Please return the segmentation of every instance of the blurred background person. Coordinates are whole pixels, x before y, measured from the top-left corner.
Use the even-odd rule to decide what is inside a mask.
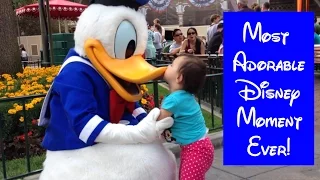
[[[156,49],[153,43],[154,41],[154,34],[151,30],[151,28],[149,24],[148,25],[148,36],[147,45],[145,53],[145,58],[148,59],[152,59],[156,58]]]
[[[265,2],[262,6],[262,12],[270,11],[270,3],[269,2]]]
[[[205,54],[205,47],[203,42],[198,38],[198,34],[196,29],[192,27],[187,30],[187,39],[183,41],[180,51],[180,53],[198,54]]]
[[[155,27],[154,30],[154,37],[153,44],[156,50],[156,53],[157,59],[160,59],[161,55],[162,47],[162,36],[160,32],[161,30],[161,26],[159,24],[155,24],[154,27]]]
[[[174,29],[172,35],[173,35],[173,39],[174,41],[171,45],[169,49],[169,53],[171,53],[173,55],[177,54],[178,53],[179,53],[182,43],[184,39],[183,38],[183,34],[181,30],[179,29]]]

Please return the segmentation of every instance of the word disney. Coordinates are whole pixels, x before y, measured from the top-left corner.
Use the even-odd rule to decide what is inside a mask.
[[[237,86],[241,85],[241,90],[237,93],[244,101],[244,103],[252,102],[249,109],[247,106],[239,106],[237,113],[237,128],[241,128],[243,126],[249,126],[256,128],[273,129],[292,128],[299,132],[303,118],[302,116],[296,115],[287,115],[287,111],[283,109],[284,115],[276,117],[272,116],[264,117],[261,114],[257,113],[259,108],[254,101],[259,101],[259,104],[269,101],[285,102],[285,106],[292,108],[297,99],[302,96],[299,89],[279,88],[275,88],[279,83],[274,82],[274,83],[264,80],[259,82],[243,78],[239,78],[234,81]],[[305,67],[305,61],[280,60],[276,61],[268,60],[253,61],[248,59],[246,53],[243,51],[238,51],[235,55],[233,61],[233,72],[239,71],[243,73],[249,73],[254,71],[259,72],[264,71],[264,74],[278,73],[282,74],[295,71],[298,72],[304,71]],[[253,157],[262,156],[290,156],[290,144],[292,140],[289,136],[282,140],[283,144],[265,145],[269,143],[263,142],[264,138],[259,135],[255,134],[248,139],[247,154]],[[243,27],[243,43],[250,41],[258,41],[262,44],[271,43],[280,44],[280,46],[286,46],[290,33],[288,32],[263,32],[263,27],[261,22],[256,23],[255,29],[249,22],[246,22]],[[258,78],[269,78],[269,77],[261,74]],[[296,114],[300,112],[292,112]],[[271,107],[269,112],[272,112]]]

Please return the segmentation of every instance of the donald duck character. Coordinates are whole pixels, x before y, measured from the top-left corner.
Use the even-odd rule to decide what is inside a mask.
[[[144,83],[150,80],[161,77],[164,73],[166,68],[156,68],[147,63],[142,57],[146,47],[147,37],[147,24],[144,16],[136,11],[140,6],[146,4],[149,0],[92,0],[87,8],[79,18],[74,35],[75,43],[75,48],[70,50],[44,101],[40,116],[39,125],[46,127],[46,133],[42,144],[47,150],[44,168],[40,176],[40,180],[174,180],[176,176],[176,163],[173,154],[166,149],[161,142],[159,136],[164,130],[172,126],[173,122],[172,118],[156,121],[160,113],[159,109],[155,108],[148,115],[137,103],[142,97],[138,84]]]

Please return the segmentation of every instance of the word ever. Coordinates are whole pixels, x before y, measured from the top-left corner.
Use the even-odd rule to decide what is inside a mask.
[[[290,139],[288,136],[287,141],[287,145],[285,146],[282,145],[278,146],[266,146],[268,147],[260,146],[260,147],[261,151],[258,152],[259,153],[252,153],[251,148],[259,146],[259,143],[254,143],[253,141],[254,139],[258,139],[259,142],[261,139],[261,137],[257,135],[256,136],[252,136],[249,140],[249,145],[247,148],[247,153],[251,156],[255,157],[260,156],[262,151],[262,155],[267,156],[267,155],[272,156],[278,155],[278,156],[282,155],[286,156],[290,155]]]
[[[248,71],[252,71],[256,70],[261,71],[265,70],[268,71],[272,70],[276,72],[279,71],[303,71],[304,69],[304,67],[305,61],[297,61],[299,62],[293,61],[294,62],[288,61],[284,61],[280,60],[277,64],[273,61],[259,61],[258,63],[251,61],[247,60],[246,55],[244,51],[238,51],[234,57],[233,62],[233,72],[236,72],[237,68],[237,66],[241,67],[244,72]],[[243,63],[238,60],[241,55],[243,59]]]
[[[279,90],[271,89],[266,89],[269,85],[269,81],[263,81],[259,86],[252,82],[248,80],[242,79],[238,79],[234,82],[236,83],[241,82],[246,84],[244,89],[239,91],[239,96],[240,96],[246,101],[250,100],[253,101],[259,99],[259,98],[264,99],[279,99],[290,100],[289,104],[291,108],[292,107],[294,100],[298,99],[300,96],[300,90],[295,90],[287,89],[283,90],[281,87]],[[248,85],[252,85],[253,89],[248,89]],[[253,97],[249,97],[250,94]]]
[[[280,41],[282,37],[282,44],[285,45],[286,45],[286,39],[289,35],[289,32],[282,33],[284,32],[279,33],[275,33],[269,34],[271,33],[266,32],[262,34],[262,26],[261,22],[258,22],[256,25],[255,29],[254,34],[253,34],[250,22],[246,22],[244,25],[243,30],[243,40],[244,44],[246,41],[246,37],[247,31],[248,29],[252,40],[256,40],[255,39],[259,34],[259,41],[263,43],[269,42],[271,40],[274,42],[280,42]]]
[[[300,126],[300,122],[304,119],[301,117],[291,117],[291,116],[288,118],[281,117],[277,118],[273,117],[266,118],[260,117],[257,118],[255,106],[250,108],[249,116],[247,116],[243,106],[240,106],[237,113],[237,125],[240,129],[240,124],[241,114],[245,122],[248,126],[250,123],[252,119],[253,126],[257,128],[264,127],[262,126],[269,127],[275,127],[279,128],[288,127],[292,127],[295,125],[296,130],[299,130]]]

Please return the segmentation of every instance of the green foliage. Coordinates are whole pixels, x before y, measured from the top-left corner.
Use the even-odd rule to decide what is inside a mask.
[[[15,9],[23,6],[37,2],[37,0],[12,0],[13,4],[13,8]]]
[[[13,141],[15,137],[24,134],[24,127],[25,123],[20,121],[19,119],[24,116],[23,111],[20,111],[15,114],[8,114],[8,110],[12,108],[14,103],[17,103],[21,105],[21,102],[12,102],[8,103],[0,103],[0,119],[3,123],[2,133],[4,141],[9,142],[9,141]],[[24,117],[24,121],[26,121],[27,125],[27,130],[28,132],[32,130],[35,134],[39,135],[43,135],[44,133],[44,128],[38,126],[34,124],[32,124],[32,120],[37,120],[41,109],[42,103],[40,103],[33,106],[35,107],[26,111],[26,117]]]
[[[12,177],[27,173],[26,163],[26,159],[24,158],[20,158],[22,159],[18,159],[7,161],[6,162],[7,177]],[[31,171],[42,169],[42,165],[45,159],[45,155],[41,155],[39,156],[34,156],[30,158],[30,163]],[[2,169],[1,171],[0,169],[0,179],[3,179]],[[0,163],[2,163],[1,160]]]

